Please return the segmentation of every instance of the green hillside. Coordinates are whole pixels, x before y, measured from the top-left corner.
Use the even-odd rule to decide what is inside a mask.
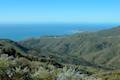
[[[95,80],[99,79],[99,76],[92,76],[92,75],[100,72],[109,71],[104,69],[95,67],[83,66],[81,64],[77,65],[73,65],[60,63],[53,59],[52,56],[39,56],[29,55],[31,54],[27,52],[31,52],[32,50],[27,49],[21,46],[17,43],[11,40],[5,39],[1,39],[0,42],[0,80],[62,80],[60,79],[69,80],[88,80],[88,78],[91,79],[95,79]]]
[[[44,56],[52,55],[57,59],[62,62],[64,62],[72,64],[77,64],[90,65],[94,65],[101,66],[114,69],[120,68],[120,27],[116,27],[111,29],[94,32],[86,32],[69,35],[63,36],[47,36],[38,38],[34,38],[26,40],[20,42],[21,45],[30,49],[37,51],[36,55],[46,55]]]
[[[15,42],[11,40],[7,39],[0,39],[0,80],[120,80],[120,31],[120,27],[116,27],[111,29],[94,32],[86,32],[69,35],[59,36],[47,36],[38,38],[34,38],[18,42]]]

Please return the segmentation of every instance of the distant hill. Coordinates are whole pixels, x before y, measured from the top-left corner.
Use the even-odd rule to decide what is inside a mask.
[[[85,65],[96,65],[113,68],[113,69],[120,68],[120,28],[119,26],[111,29],[109,29],[103,30],[95,32],[88,32],[78,33],[66,36],[48,36],[37,38],[28,39],[23,41],[18,42],[23,46],[29,49],[36,51],[36,53],[33,52],[33,54],[38,56],[40,55],[44,55],[46,56],[51,55],[55,57],[55,58],[61,62],[65,62],[73,64],[79,64],[81,63]],[[59,59],[60,57],[60,61]]]

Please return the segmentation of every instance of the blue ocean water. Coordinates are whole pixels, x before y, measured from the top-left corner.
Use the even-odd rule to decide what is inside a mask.
[[[33,37],[37,37],[49,35],[61,35],[74,33],[84,31],[94,31],[104,29],[110,28],[117,25],[112,24],[0,24],[0,39],[8,39],[17,40],[21,40]]]

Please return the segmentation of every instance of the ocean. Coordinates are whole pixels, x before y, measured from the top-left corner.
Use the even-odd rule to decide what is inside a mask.
[[[60,35],[70,34],[82,32],[87,31],[95,31],[105,29],[110,28],[114,26],[118,26],[114,24],[0,24],[0,39],[8,39],[17,40],[21,40],[33,37],[47,36]]]

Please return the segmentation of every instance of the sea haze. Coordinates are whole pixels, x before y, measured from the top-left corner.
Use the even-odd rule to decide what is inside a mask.
[[[33,37],[37,37],[49,35],[63,35],[68,34],[81,32],[88,31],[93,31],[105,29],[110,28],[114,26],[118,26],[114,24],[0,24],[0,38],[10,39],[15,40],[20,40]]]

